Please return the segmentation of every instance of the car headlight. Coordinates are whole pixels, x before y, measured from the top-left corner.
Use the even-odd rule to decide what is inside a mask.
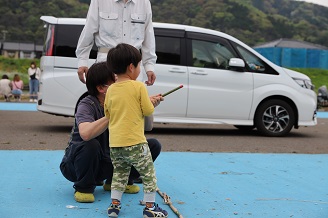
[[[314,86],[311,81],[311,80],[302,79],[298,78],[293,78],[296,83],[297,83],[302,87],[307,89],[314,90]]]

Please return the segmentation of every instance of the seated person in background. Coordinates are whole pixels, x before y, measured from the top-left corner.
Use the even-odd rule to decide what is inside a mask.
[[[21,101],[22,90],[23,90],[24,85],[22,80],[21,80],[19,75],[17,74],[15,74],[12,83],[11,81],[12,87],[12,93],[16,101]]]
[[[100,62],[91,66],[87,74],[86,83],[89,95],[82,99],[78,105],[75,117],[75,122],[71,134],[70,139],[60,166],[61,171],[65,178],[74,183],[75,192],[74,197],[77,202],[83,203],[94,202],[95,199],[93,194],[95,187],[102,184],[105,191],[110,190],[113,173],[113,166],[110,157],[109,139],[108,122],[108,118],[104,117],[104,111],[103,106],[107,89],[111,84],[115,82],[115,77],[108,69],[105,62]],[[124,193],[136,193],[140,190],[139,186],[133,184],[133,180],[139,177],[138,171],[132,168],[127,186]],[[155,139],[147,139],[152,155],[153,162],[159,154],[161,149],[161,144]],[[153,104],[158,104],[161,99],[155,96],[150,97]],[[148,130],[152,128],[152,118],[147,117],[145,124],[151,126]],[[102,183],[106,180],[105,184]]]
[[[11,83],[8,76],[5,73],[2,77],[2,79],[0,81],[0,94],[2,94],[3,95],[6,102],[9,102],[10,101],[11,93]]]

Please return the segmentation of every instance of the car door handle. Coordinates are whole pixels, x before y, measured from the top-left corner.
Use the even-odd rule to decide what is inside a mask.
[[[191,74],[196,75],[208,75],[208,73],[204,72],[191,72]]]
[[[168,71],[171,73],[185,73],[187,72],[178,68],[173,68]]]

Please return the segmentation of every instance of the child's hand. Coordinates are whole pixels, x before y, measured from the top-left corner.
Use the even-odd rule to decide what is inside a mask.
[[[159,95],[151,96],[150,95],[150,100],[152,103],[154,107],[155,107],[159,105],[161,101],[164,101],[164,97],[161,96],[161,94],[157,94]]]

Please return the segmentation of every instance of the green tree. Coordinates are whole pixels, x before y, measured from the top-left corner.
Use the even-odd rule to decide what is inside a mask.
[[[242,40],[251,46],[256,44],[281,38],[291,38],[305,40],[315,43],[328,46],[328,39],[327,35],[328,23],[328,8],[293,0],[193,0],[186,0],[182,1],[170,0],[151,0],[153,12],[153,21],[158,22],[174,23],[191,25],[213,29],[228,33]],[[46,15],[58,17],[86,17],[87,12],[90,0],[49,0],[45,1],[39,0],[0,0],[0,35],[3,31],[7,31],[6,36],[7,41],[26,41],[42,43],[44,33],[43,24],[39,17]]]

